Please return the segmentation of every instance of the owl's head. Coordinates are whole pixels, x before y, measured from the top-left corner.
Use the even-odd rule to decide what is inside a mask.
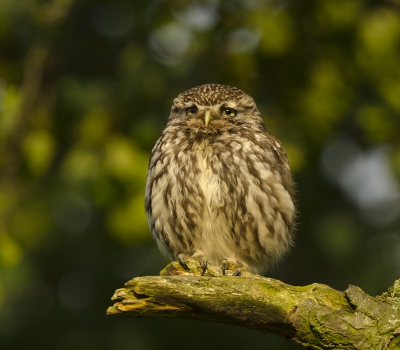
[[[245,126],[260,130],[264,128],[263,122],[259,112],[253,99],[242,91],[234,87],[218,84],[205,84],[190,89],[180,94],[174,100],[170,116],[170,123],[175,124],[183,125],[207,132],[211,132],[224,127],[232,125]]]

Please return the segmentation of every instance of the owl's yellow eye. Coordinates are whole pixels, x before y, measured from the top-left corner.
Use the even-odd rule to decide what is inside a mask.
[[[192,106],[186,109],[186,115],[190,116],[194,115],[198,112],[198,108],[196,106]]]
[[[237,113],[235,109],[231,108],[222,108],[222,112],[226,115],[232,117],[236,116]]]

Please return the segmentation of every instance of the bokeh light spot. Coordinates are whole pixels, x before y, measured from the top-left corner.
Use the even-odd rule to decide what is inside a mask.
[[[250,52],[254,51],[257,47],[259,41],[259,37],[256,34],[249,30],[244,28],[239,28],[229,33],[227,40],[227,52],[235,54],[241,53]]]
[[[23,254],[22,250],[17,242],[3,232],[0,235],[0,266],[7,267],[11,267],[17,265],[21,261]]]
[[[155,59],[163,64],[173,66],[179,64],[185,57],[188,51],[192,39],[192,35],[189,29],[185,26],[177,22],[171,22],[155,30],[150,34],[149,41],[149,45],[152,50]]]

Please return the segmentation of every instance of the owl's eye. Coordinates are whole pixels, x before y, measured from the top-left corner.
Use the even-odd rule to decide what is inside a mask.
[[[236,116],[237,113],[235,109],[231,108],[225,108],[227,107],[223,108],[222,107],[222,112],[226,115],[232,117]]]
[[[186,109],[186,115],[190,116],[194,115],[198,112],[198,108],[196,106],[192,106]]]

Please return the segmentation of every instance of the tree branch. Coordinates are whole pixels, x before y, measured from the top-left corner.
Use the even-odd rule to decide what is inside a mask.
[[[118,289],[112,298],[116,303],[107,310],[107,315],[172,317],[224,323],[240,326],[266,333],[277,334],[311,349],[400,349],[400,279],[383,295],[375,298],[368,295],[359,288],[351,285],[345,292],[337,291],[323,284],[314,284],[302,287],[291,286],[279,281],[244,272],[241,277],[229,276],[221,276],[220,267],[210,265],[205,276],[201,276],[201,268],[196,260],[189,259],[188,264],[190,268],[189,272],[183,269],[178,262],[172,262],[161,272],[161,276],[139,277],[133,279],[125,284],[125,288]]]

